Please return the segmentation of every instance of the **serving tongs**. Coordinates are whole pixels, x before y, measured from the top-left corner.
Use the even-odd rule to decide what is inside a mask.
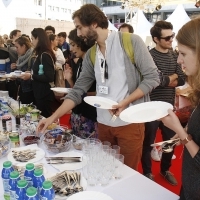
[[[82,157],[45,157],[47,161],[48,164],[62,164],[67,163],[80,162],[82,161]]]

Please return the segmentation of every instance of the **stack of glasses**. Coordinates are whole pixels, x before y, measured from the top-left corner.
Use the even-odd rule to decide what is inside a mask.
[[[87,163],[88,164],[83,167],[83,175],[87,180],[87,181],[90,186],[101,185],[103,186],[109,184],[109,182],[113,179],[120,179],[122,176],[123,169],[124,163],[124,156],[120,154],[120,147],[116,145],[111,146],[110,142],[105,142],[101,143],[101,141],[97,139],[87,139],[84,144],[82,150]]]

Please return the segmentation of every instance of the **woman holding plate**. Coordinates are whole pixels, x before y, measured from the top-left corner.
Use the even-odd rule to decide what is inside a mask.
[[[82,138],[86,138],[92,134],[92,138],[97,138],[97,129],[96,112],[96,108],[86,103],[82,100],[82,103],[78,105],[72,110],[71,119],[71,125],[75,135],[76,135]],[[73,87],[80,74],[82,70],[82,64],[83,58],[85,54],[90,47],[94,45],[95,44],[91,44],[91,46],[86,45],[84,41],[79,37],[77,35],[77,30],[75,29],[69,33],[68,39],[69,37],[70,51],[77,57],[75,58],[79,58],[76,64],[73,62],[71,62],[71,66],[73,63],[73,67],[66,64],[64,75],[65,73],[65,79],[67,80],[71,87]],[[93,82],[92,86],[91,87],[85,96],[94,96],[96,93],[96,82]]]
[[[28,71],[30,72],[32,67],[33,53],[33,49],[31,43],[26,37],[22,36],[15,40],[15,46],[19,57],[16,63],[16,70],[19,70],[23,72]],[[21,104],[26,104],[35,103],[34,97],[31,80],[27,80],[19,79],[19,83],[18,94],[20,97],[20,101],[23,103]]]
[[[181,125],[180,121],[172,110],[169,110],[169,115],[163,118],[162,121],[166,126],[173,130],[177,134],[172,138],[180,138],[181,143],[185,146],[183,155],[182,178],[182,186],[180,194],[180,200],[199,200],[200,196],[200,119],[200,57],[200,44],[199,40],[200,36],[200,18],[195,18],[197,19],[192,20],[186,24],[180,29],[176,38],[178,42],[178,46],[179,52],[178,61],[182,66],[183,69],[188,77],[188,82],[192,89],[191,93],[189,96],[192,104],[196,107],[191,115],[186,128],[184,129]]]

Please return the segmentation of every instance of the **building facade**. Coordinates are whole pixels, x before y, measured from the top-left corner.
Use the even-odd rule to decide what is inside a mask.
[[[123,8],[123,7],[121,2],[106,0],[85,0],[84,3],[93,3],[100,7],[104,12],[107,16],[110,21],[114,24],[124,23],[125,22],[125,18],[127,17],[127,21],[129,21],[130,15],[129,16],[130,9],[126,8]],[[175,9],[177,5],[169,5],[167,6],[162,6],[162,8],[158,11],[148,10],[144,10],[144,13],[147,19],[151,22],[155,22],[161,20],[166,20],[169,16]],[[188,15],[191,17],[195,15],[199,15],[200,13],[200,8],[196,8],[195,6],[195,2],[194,0],[194,4],[185,4],[183,5]]]

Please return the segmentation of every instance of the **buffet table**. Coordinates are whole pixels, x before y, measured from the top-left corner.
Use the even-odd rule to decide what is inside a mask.
[[[161,186],[145,177],[141,174],[125,165],[124,164],[123,171],[123,176],[121,179],[117,180],[111,180],[111,182],[106,186],[87,186],[87,190],[90,191],[97,191],[102,192],[108,195],[115,200],[161,200],[159,199],[166,200],[178,200],[179,198],[180,197],[170,191]],[[48,164],[47,163],[45,158],[44,158],[37,163],[43,163],[46,171],[46,173],[58,173],[59,171]],[[4,200],[3,195],[3,190],[2,179],[0,182],[0,199]],[[4,157],[0,159],[0,172],[2,169],[3,162],[7,160],[7,157]],[[51,156],[53,155],[47,152],[46,151],[46,156]],[[38,146],[44,150],[44,146],[41,144]]]

